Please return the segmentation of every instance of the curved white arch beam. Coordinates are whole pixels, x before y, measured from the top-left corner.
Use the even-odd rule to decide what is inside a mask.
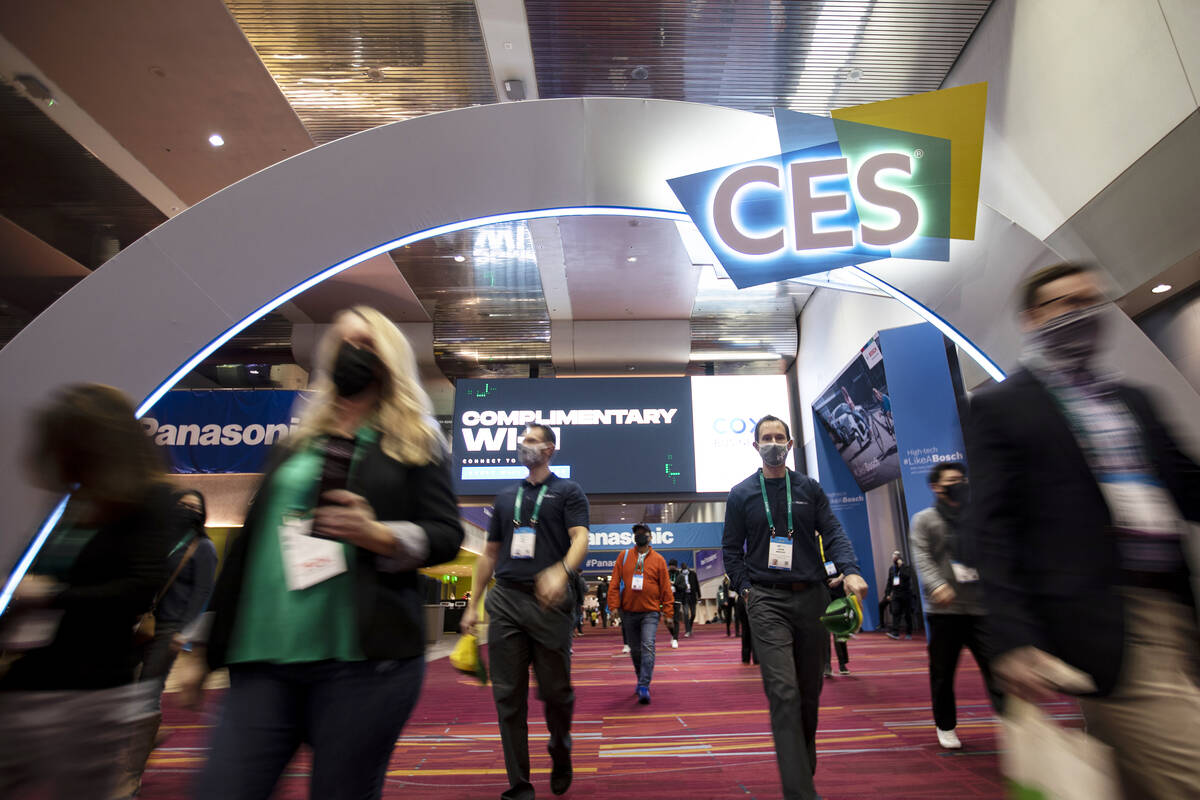
[[[421,237],[502,216],[558,215],[565,209],[632,209],[651,216],[675,217],[681,210],[665,179],[779,153],[775,125],[770,117],[711,106],[657,100],[586,98],[499,104],[430,115],[370,130],[300,154],[232,185],[163,224],[106,263],[33,321],[0,354],[0,439],[10,444],[0,456],[0,506],[8,511],[0,535],[0,569],[14,565],[54,500],[27,487],[18,464],[29,412],[56,387],[69,382],[96,381],[114,385],[135,398],[147,398],[194,356],[272,308],[280,297],[408,237]],[[969,338],[986,331],[987,319],[961,314],[949,321]],[[937,306],[925,297],[941,298],[941,285],[930,285],[912,296],[927,309]]]

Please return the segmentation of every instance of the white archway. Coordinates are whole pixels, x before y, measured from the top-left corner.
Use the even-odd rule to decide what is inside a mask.
[[[69,382],[96,381],[114,385],[136,398],[151,400],[194,363],[258,317],[325,277],[399,243],[497,219],[573,213],[634,213],[671,218],[682,212],[665,179],[778,153],[775,125],[769,117],[712,106],[657,100],[585,98],[492,105],[430,115],[363,132],[295,156],[232,185],[155,229],[88,277],[37,318],[0,352],[0,434],[9,446],[0,457],[0,501],[9,522],[0,534],[0,569],[15,564],[52,500],[26,486],[18,462],[29,412],[56,387]],[[892,292],[907,292],[926,315],[986,345],[1005,303],[982,314],[955,300],[964,275],[944,264],[931,272],[922,261],[919,272],[900,263],[882,271]],[[1009,275],[989,275],[989,285],[1012,284],[1025,264],[1016,264]],[[927,309],[940,307],[944,322]]]

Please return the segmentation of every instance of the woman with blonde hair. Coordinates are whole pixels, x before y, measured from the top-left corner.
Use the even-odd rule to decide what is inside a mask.
[[[135,621],[149,610],[165,577],[166,538],[172,498],[156,452],[135,416],[132,402],[117,389],[92,383],[65,387],[35,414],[27,460],[34,482],[46,490],[72,494],[64,512],[15,593],[11,610],[4,618],[5,657],[17,656],[0,681],[0,796],[12,798],[35,794],[51,783],[54,797],[109,797],[123,767],[120,754],[133,732],[151,717],[146,704],[151,692],[133,681],[141,652],[134,639]]]
[[[447,449],[418,378],[411,348],[396,326],[374,309],[358,306],[338,314],[317,348],[314,393],[295,435],[272,453],[260,488],[226,560],[212,599],[211,632],[183,667],[184,701],[197,706],[206,669],[229,666],[231,685],[196,792],[199,798],[267,798],[301,742],[313,748],[310,795],[323,798],[379,798],[395,740],[417,701],[424,671],[423,611],[416,569],[454,559],[463,537],[450,480]]]

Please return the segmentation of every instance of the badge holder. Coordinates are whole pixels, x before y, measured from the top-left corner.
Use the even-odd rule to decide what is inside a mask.
[[[523,503],[524,493],[524,483],[518,487],[513,510],[513,532],[510,547],[510,557],[514,559],[529,560],[534,558],[536,546],[536,527],[542,503],[549,487],[543,484],[536,498],[535,504],[529,525],[523,527],[520,523],[519,518]]]

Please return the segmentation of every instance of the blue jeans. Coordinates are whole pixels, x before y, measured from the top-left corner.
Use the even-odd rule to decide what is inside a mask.
[[[648,687],[651,682],[655,661],[655,639],[660,612],[640,612],[622,611],[622,623],[626,644],[630,645],[630,653],[639,687]]]
[[[230,669],[231,685],[212,741],[209,759],[198,780],[195,795],[199,800],[266,800],[301,743],[308,743],[314,752],[309,794],[315,798],[365,800],[381,797],[390,755],[401,730],[417,702],[425,669],[423,656],[400,661],[322,662],[280,665],[261,663],[233,665]]]

